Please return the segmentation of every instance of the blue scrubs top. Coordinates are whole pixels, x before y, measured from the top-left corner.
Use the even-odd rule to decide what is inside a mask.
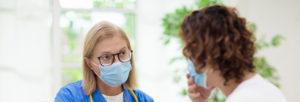
[[[61,88],[57,94],[55,98],[55,102],[90,102],[89,95],[86,95],[83,89],[82,82],[83,81],[76,81],[78,82],[71,83]],[[139,102],[154,102],[153,98],[149,96],[143,92],[139,90],[135,89],[133,90],[137,97]],[[105,98],[103,96],[99,90],[96,90],[96,91],[92,93],[93,101],[96,102],[106,102]],[[129,89],[125,88],[124,88],[123,92],[124,102],[133,102],[135,101],[133,96],[130,92]]]

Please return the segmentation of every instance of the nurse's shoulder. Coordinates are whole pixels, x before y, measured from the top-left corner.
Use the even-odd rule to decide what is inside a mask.
[[[55,98],[55,102],[82,102],[84,100],[84,96],[87,96],[84,93],[84,91],[81,84],[82,84],[82,81],[78,81],[73,83],[68,84],[60,89]]]
[[[135,93],[138,98],[139,102],[154,102],[153,98],[148,95],[142,91],[138,89],[134,89],[134,91]]]

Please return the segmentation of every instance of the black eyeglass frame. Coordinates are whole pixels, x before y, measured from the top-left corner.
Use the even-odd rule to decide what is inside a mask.
[[[112,65],[115,61],[116,60],[115,56],[117,55],[118,60],[123,63],[131,60],[132,56],[133,50],[130,50],[130,56],[128,60],[127,61],[123,61],[120,59],[120,55],[119,55],[121,52],[113,54],[111,54],[113,57],[113,59],[110,64],[106,65],[103,65],[100,59],[101,59],[102,56],[96,58],[99,60],[101,66],[107,66]]]

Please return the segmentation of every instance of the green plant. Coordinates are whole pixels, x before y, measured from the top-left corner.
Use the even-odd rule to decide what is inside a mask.
[[[162,26],[164,30],[163,37],[163,43],[167,46],[168,46],[170,41],[176,41],[180,43],[182,49],[182,42],[180,42],[178,35],[180,25],[183,20],[185,15],[186,15],[193,10],[198,9],[209,6],[209,5],[222,4],[222,0],[197,0],[196,5],[192,5],[188,7],[184,6],[178,8],[173,12],[166,14],[162,20]],[[264,56],[260,56],[256,55],[254,61],[254,63],[256,67],[256,71],[265,78],[272,82],[274,84],[279,87],[280,86],[278,81],[279,79],[278,74],[274,67],[268,63],[268,62]],[[271,37],[271,41],[267,41],[264,37],[257,39],[255,43],[257,48],[257,52],[264,50],[264,49],[273,48],[280,46],[281,42],[282,42],[283,38],[280,34],[276,34],[278,35]],[[225,97],[221,92],[220,90],[214,90],[209,99],[209,102],[225,102]],[[173,68],[175,69],[174,73],[175,73],[174,79],[176,83],[180,83],[185,77],[184,72],[185,71],[178,68]],[[170,64],[172,64],[178,61],[184,61],[183,57],[179,52],[178,55],[170,60]],[[247,28],[251,31],[256,35],[256,26],[254,23],[248,22]],[[187,89],[183,87],[181,92],[178,92],[183,96],[187,96]]]
[[[136,0],[93,0],[93,6],[97,8],[113,8],[122,9],[126,9],[131,8],[134,4]]]

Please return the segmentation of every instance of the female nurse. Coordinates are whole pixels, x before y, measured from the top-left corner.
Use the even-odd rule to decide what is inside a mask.
[[[143,92],[137,89],[134,89],[135,85],[135,69],[133,56],[132,51],[129,40],[123,30],[119,27],[111,23],[107,22],[101,22],[93,26],[86,36],[83,48],[83,80],[68,84],[60,89],[55,98],[55,102],[153,102],[152,98]]]
[[[188,95],[193,102],[206,102],[210,93],[213,88],[217,88],[221,90],[225,96],[227,96],[226,102],[286,102],[286,99],[280,90],[260,75],[256,73],[254,64],[253,64],[255,49],[253,33],[246,28],[246,20],[238,15],[235,10],[236,9],[226,7],[221,5],[215,5],[194,11],[185,18],[181,26],[181,37],[184,42],[183,54],[188,58],[188,69],[189,73],[188,78]]]

